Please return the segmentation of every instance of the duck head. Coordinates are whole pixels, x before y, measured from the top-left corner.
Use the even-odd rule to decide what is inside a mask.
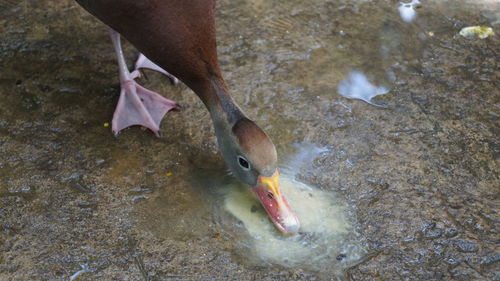
[[[252,121],[244,117],[242,117],[235,122],[230,131],[223,132],[216,132],[222,154],[233,175],[242,182],[249,186],[256,195],[259,200],[277,229],[284,234],[293,234],[297,233],[300,227],[300,223],[297,217],[291,209],[286,199],[280,190],[279,179],[280,175],[277,169],[277,153],[274,145],[265,132]]]

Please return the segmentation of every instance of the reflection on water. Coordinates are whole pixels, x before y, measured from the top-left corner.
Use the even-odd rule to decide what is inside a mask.
[[[306,143],[296,143],[292,146],[295,150],[292,156],[288,157],[283,164],[283,168],[280,170],[286,174],[293,174],[297,172],[311,164],[313,160],[319,156],[323,153],[328,151],[328,148],[319,146],[314,144]]]
[[[382,86],[375,86],[369,82],[367,78],[363,73],[359,72],[351,72],[348,76],[348,78],[340,82],[337,92],[341,95],[347,98],[360,99],[370,104],[377,106],[382,106],[371,101],[372,98],[378,95],[386,94],[390,91]]]
[[[401,3],[401,5],[398,9],[402,20],[406,22],[412,22],[416,17],[416,8],[420,5],[420,1],[418,0],[412,0],[411,2],[407,3]]]
[[[69,280],[71,281],[75,280],[81,275],[87,272],[92,272],[87,264],[82,264],[80,265],[82,269],[76,272],[72,275],[70,276]]]

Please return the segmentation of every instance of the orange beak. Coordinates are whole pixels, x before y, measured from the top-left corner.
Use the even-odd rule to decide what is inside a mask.
[[[279,231],[285,234],[293,234],[297,233],[300,227],[300,223],[296,215],[292,211],[289,206],[279,187],[279,174],[277,170],[271,177],[267,177],[259,176],[257,186],[252,188],[269,216],[269,217]]]

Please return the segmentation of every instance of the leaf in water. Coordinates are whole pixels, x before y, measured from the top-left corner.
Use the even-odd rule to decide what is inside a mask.
[[[359,99],[376,106],[381,106],[383,105],[376,104],[371,101],[372,98],[376,96],[388,93],[389,91],[388,89],[382,86],[375,86],[370,83],[367,78],[363,73],[359,72],[351,72],[348,77],[348,78],[340,82],[337,91],[339,94],[347,98],[355,99]]]
[[[464,37],[471,38],[477,37],[481,39],[484,39],[490,36],[490,35],[494,35],[493,29],[491,27],[479,26],[471,26],[462,28],[459,34]]]

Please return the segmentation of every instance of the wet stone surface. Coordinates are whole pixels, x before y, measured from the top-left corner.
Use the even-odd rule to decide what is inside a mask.
[[[282,160],[292,153],[293,143],[313,144],[329,148],[307,166],[296,172],[301,181],[339,195],[354,212],[356,232],[360,235],[367,254],[337,277],[296,265],[292,268],[271,264],[249,265],[235,240],[247,235],[240,221],[220,214],[220,202],[205,186],[224,178],[226,169],[218,152],[208,113],[197,97],[183,85],[175,86],[159,74],[148,71],[140,83],[182,104],[183,111],[169,113],[161,125],[162,139],[141,128],[130,128],[115,138],[104,124],[110,122],[119,93],[116,59],[105,27],[72,1],[44,1],[24,0],[0,2],[0,253],[0,280],[66,280],[83,268],[88,268],[74,280],[334,280],[339,279],[364,280],[500,280],[499,263],[499,111],[500,5],[494,1],[422,1],[412,22],[403,21],[398,11],[399,1],[219,1],[217,5],[218,49],[224,75],[237,103],[272,136]],[[389,93],[372,99],[379,107],[338,95],[337,86],[353,71],[363,72],[371,82],[389,89]],[[481,40],[464,38],[457,34],[463,27],[477,25],[491,26],[497,34]],[[124,41],[125,52],[131,67],[138,52]],[[345,259],[338,253],[335,262]]]

